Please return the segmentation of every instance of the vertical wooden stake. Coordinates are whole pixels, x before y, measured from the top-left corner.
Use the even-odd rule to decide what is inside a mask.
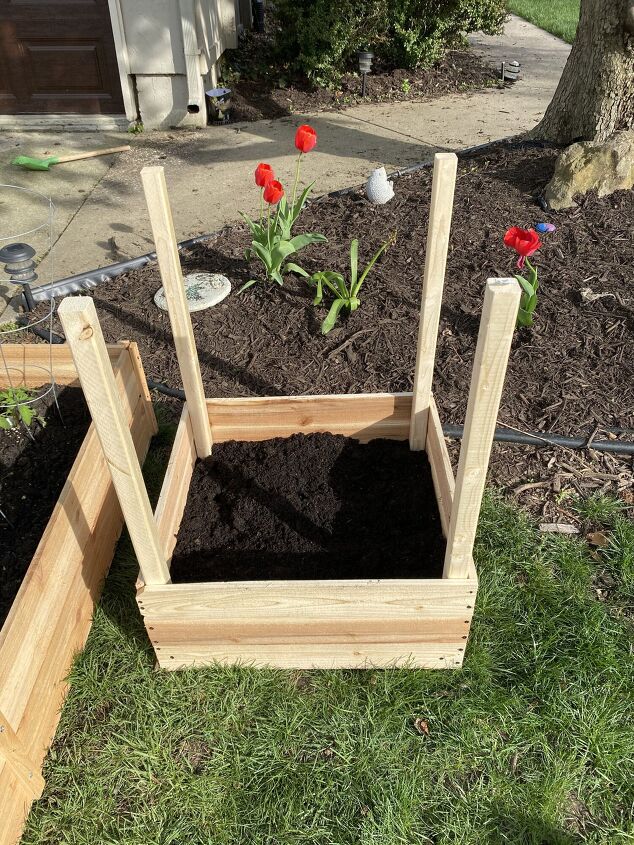
[[[437,153],[435,157],[426,249],[424,274],[414,379],[409,441],[411,450],[421,450],[425,448],[427,425],[445,273],[452,214],[457,165],[457,156],[452,153]]]
[[[516,280],[511,278],[500,278],[487,281],[468,402],[464,431],[459,460],[454,498],[450,518],[443,577],[448,578],[464,578],[468,576],[499,406],[521,294],[521,290]]]
[[[163,168],[157,166],[142,168],[141,174],[156,250],[160,273],[165,293],[175,346],[191,421],[196,451],[199,458],[205,458],[211,454],[212,438],[199,362],[195,344],[192,325],[184,288],[182,272]]]
[[[165,584],[170,582],[170,576],[130,431],[126,421],[93,300],[89,297],[66,297],[60,305],[58,311],[88,405],[116,491],[140,567],[142,577],[147,584]]]

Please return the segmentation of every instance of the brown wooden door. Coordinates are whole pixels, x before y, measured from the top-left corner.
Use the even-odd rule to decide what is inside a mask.
[[[20,114],[37,113],[122,114],[124,110],[108,4],[108,0],[67,0],[60,2],[45,0],[0,0],[0,113]]]

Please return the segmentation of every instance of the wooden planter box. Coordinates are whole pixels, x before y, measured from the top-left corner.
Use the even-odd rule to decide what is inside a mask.
[[[477,591],[477,574],[470,558],[467,578],[441,579],[215,582],[190,584],[139,585],[137,600],[161,668],[175,669],[217,661],[225,663],[250,662],[286,667],[325,668],[409,663],[431,669],[461,666]],[[364,395],[284,397],[206,400],[214,444],[228,440],[252,441],[320,432],[344,435],[365,442],[376,438],[409,439],[412,394],[374,394]],[[167,559],[172,556],[197,456],[188,406],[183,411],[155,516],[160,539]],[[429,459],[445,537],[450,520],[455,483],[436,408],[432,400],[425,447]]]
[[[56,729],[67,688],[66,679],[76,653],[83,647],[90,629],[93,611],[123,525],[123,518],[95,427],[91,425],[83,442],[30,565],[0,633],[0,845],[17,842],[32,800],[40,796],[44,783],[40,770]],[[136,344],[124,342],[107,347],[106,354],[123,415],[139,461],[143,460],[157,427]],[[47,379],[50,360],[57,385],[78,385],[78,375],[68,346],[24,345],[1,345],[14,382],[35,388]],[[5,387],[5,365],[0,370],[0,386]]]
[[[431,388],[451,216],[457,158],[451,153],[436,156],[413,393],[208,400],[204,394],[162,168],[145,168],[142,175],[186,398],[157,511],[153,515],[129,438],[120,421],[120,411],[111,378],[94,379],[98,370],[105,374],[103,338],[91,298],[66,299],[58,309],[101,440],[109,442],[109,464],[141,569],[137,601],[161,668],[172,669],[221,662],[242,662],[288,667],[349,667],[409,665],[434,668],[461,666],[478,587],[472,552],[502,387],[520,298],[519,284],[512,278],[487,282],[458,471],[454,481]],[[222,582],[171,585],[169,567],[196,459],[210,456],[213,440],[257,440],[324,431],[365,440],[381,437],[409,439],[411,449],[428,451],[447,549],[442,579]]]

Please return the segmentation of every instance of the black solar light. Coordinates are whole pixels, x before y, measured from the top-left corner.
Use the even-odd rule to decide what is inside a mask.
[[[507,62],[503,61],[501,64],[501,78],[502,82],[506,81],[515,82],[519,77],[521,69],[520,63],[516,61]]]
[[[33,259],[36,254],[35,250],[29,245],[25,243],[15,243],[4,246],[0,251],[0,263],[6,264],[4,269],[10,280],[14,284],[23,286],[23,293],[28,311],[35,309],[35,302],[31,292],[30,285],[37,280],[38,276],[35,272],[35,263]]]
[[[359,69],[362,75],[362,96],[366,97],[366,82],[367,74],[371,72],[372,61],[374,57],[373,52],[363,51],[358,52]]]

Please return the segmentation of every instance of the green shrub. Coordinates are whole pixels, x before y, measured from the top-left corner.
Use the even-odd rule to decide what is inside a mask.
[[[503,21],[506,9],[506,0],[365,0],[277,0],[275,13],[278,25],[275,50],[276,58],[297,72],[320,84],[334,84],[342,73],[357,68],[357,50],[371,49],[382,62],[393,67],[410,68],[429,65],[440,59],[446,50],[461,43],[465,33],[481,29],[494,33]]]

